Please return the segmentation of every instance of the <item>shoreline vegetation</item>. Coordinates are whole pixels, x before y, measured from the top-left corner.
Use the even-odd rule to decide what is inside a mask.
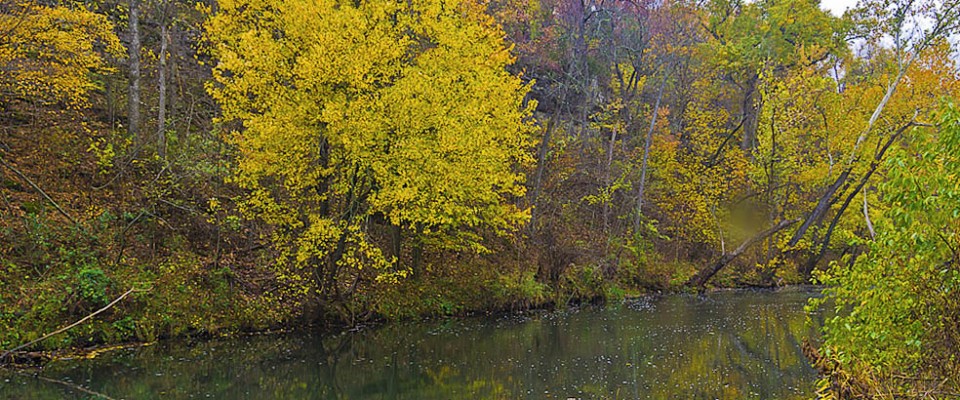
[[[960,0],[863,0],[840,17],[824,10],[816,0],[602,1],[514,0],[412,1],[146,0],[34,2],[0,0],[0,349],[43,357],[44,351],[305,326],[357,326],[365,323],[616,301],[657,292],[698,292],[727,287],[774,287],[811,283],[823,285],[825,295],[809,307],[831,306],[836,315],[823,321],[822,343],[807,352],[823,372],[818,394],[824,398],[945,396],[960,391],[960,115],[960,71],[951,37],[960,31]]]
[[[559,307],[553,303],[547,303],[520,308],[485,308],[463,311],[456,314],[434,314],[422,315],[396,320],[379,319],[367,321],[358,325],[337,325],[293,324],[258,330],[211,332],[197,332],[188,336],[163,338],[157,340],[207,340],[215,338],[232,338],[236,337],[283,334],[298,332],[309,332],[334,335],[370,329],[377,329],[387,324],[414,321],[426,321],[451,318],[484,318],[522,314],[533,312],[554,312],[584,306],[608,306],[607,300],[599,297],[587,300],[577,299]],[[81,320],[43,336],[35,341],[0,353],[0,368],[19,370],[29,370],[40,368],[52,362],[80,359],[90,359],[113,351],[154,345],[158,342],[133,341],[107,344],[96,344],[85,347],[68,347],[37,351],[24,351],[19,348],[28,348],[56,335],[65,333],[96,315],[92,313]],[[700,296],[721,292],[740,292],[747,291],[778,292],[784,290],[818,290],[823,288],[817,285],[798,284],[778,287],[718,287],[695,295]],[[694,295],[694,292],[659,292],[625,295],[621,298],[611,300],[625,304],[637,301],[646,302],[662,296],[684,294]],[[811,363],[817,363],[822,359],[813,352],[809,357]],[[804,340],[804,349],[815,349],[809,342]],[[97,311],[102,312],[109,308],[112,304]],[[123,296],[114,301],[122,300]]]
[[[693,294],[664,296],[656,300],[642,300],[606,306],[588,305],[553,311],[536,311],[467,318],[446,318],[385,324],[350,332],[326,334],[314,331],[196,340],[170,340],[148,347],[105,354],[92,360],[64,361],[28,373],[82,384],[85,388],[115,397],[150,397],[162,392],[165,396],[258,397],[310,398],[330,393],[330,387],[339,385],[338,396],[351,398],[386,392],[417,398],[514,398],[542,394],[612,398],[653,398],[688,397],[705,392],[721,398],[749,393],[778,398],[805,398],[812,397],[816,373],[803,362],[798,339],[806,332],[803,307],[811,292],[790,290],[775,293],[749,290],[712,293],[706,301]],[[58,397],[62,389],[23,375],[0,371],[0,380],[11,378],[2,392],[14,396]],[[728,376],[729,385],[713,384],[716,373],[702,374],[704,364]],[[679,374],[698,380],[700,384],[663,384]],[[451,370],[441,384],[424,376],[441,368]],[[393,393],[387,388],[392,380],[404,388]],[[397,365],[403,366],[395,375],[390,372]],[[665,336],[677,336],[669,341],[658,340]],[[720,350],[690,352],[703,348]]]

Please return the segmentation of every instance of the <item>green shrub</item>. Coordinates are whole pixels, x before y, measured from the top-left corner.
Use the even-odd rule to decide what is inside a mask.
[[[877,238],[860,243],[868,251],[853,262],[838,262],[816,277],[829,286],[824,299],[815,303],[834,301],[837,315],[826,320],[822,353],[856,375],[876,376],[888,390],[924,392],[928,382],[937,382],[943,388],[960,389],[960,263],[959,243],[960,236],[960,190],[956,177],[960,175],[960,111],[953,105],[946,105],[937,135],[916,135],[912,150],[903,149],[889,161],[888,179],[879,189],[890,210],[876,221]],[[898,380],[897,376],[918,377],[907,381]]]

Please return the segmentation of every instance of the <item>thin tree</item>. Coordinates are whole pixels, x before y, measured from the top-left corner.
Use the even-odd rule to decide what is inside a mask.
[[[129,56],[128,64],[129,72],[128,99],[128,133],[136,139],[139,139],[140,115],[140,81],[141,75],[140,66],[140,57],[141,47],[139,23],[139,0],[130,0],[129,5],[128,29],[130,43],[128,48]]]

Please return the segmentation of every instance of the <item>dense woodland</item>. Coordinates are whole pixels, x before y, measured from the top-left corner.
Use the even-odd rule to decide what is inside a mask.
[[[328,325],[614,300],[651,292],[728,286],[774,286],[809,282],[826,284],[827,306],[836,308],[812,357],[824,373],[823,396],[940,394],[960,391],[960,126],[958,57],[951,43],[960,26],[960,3],[955,0],[865,0],[840,18],[822,9],[816,0],[411,0],[407,1],[235,0],[0,1],[0,349],[19,347],[110,305],[85,323],[23,349],[31,350],[319,324]]]

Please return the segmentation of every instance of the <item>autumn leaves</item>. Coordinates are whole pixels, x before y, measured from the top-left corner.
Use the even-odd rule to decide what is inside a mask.
[[[377,245],[391,228],[404,231],[392,237],[398,250],[403,236],[415,247],[427,241],[441,248],[483,249],[478,236],[461,233],[464,228],[507,231],[527,219],[528,213],[510,201],[524,194],[524,182],[518,168],[529,165],[534,127],[530,118],[533,102],[523,103],[530,86],[505,70],[513,59],[499,27],[478,4],[426,0],[410,2],[372,2],[294,1],[223,3],[206,27],[218,60],[210,90],[223,109],[223,121],[239,121],[243,127],[229,134],[240,153],[235,182],[252,193],[243,200],[247,216],[269,222],[273,227],[273,241],[282,252],[291,280],[319,278],[321,287],[338,296],[363,272],[406,275],[413,266],[397,262],[398,254],[386,254]]]

